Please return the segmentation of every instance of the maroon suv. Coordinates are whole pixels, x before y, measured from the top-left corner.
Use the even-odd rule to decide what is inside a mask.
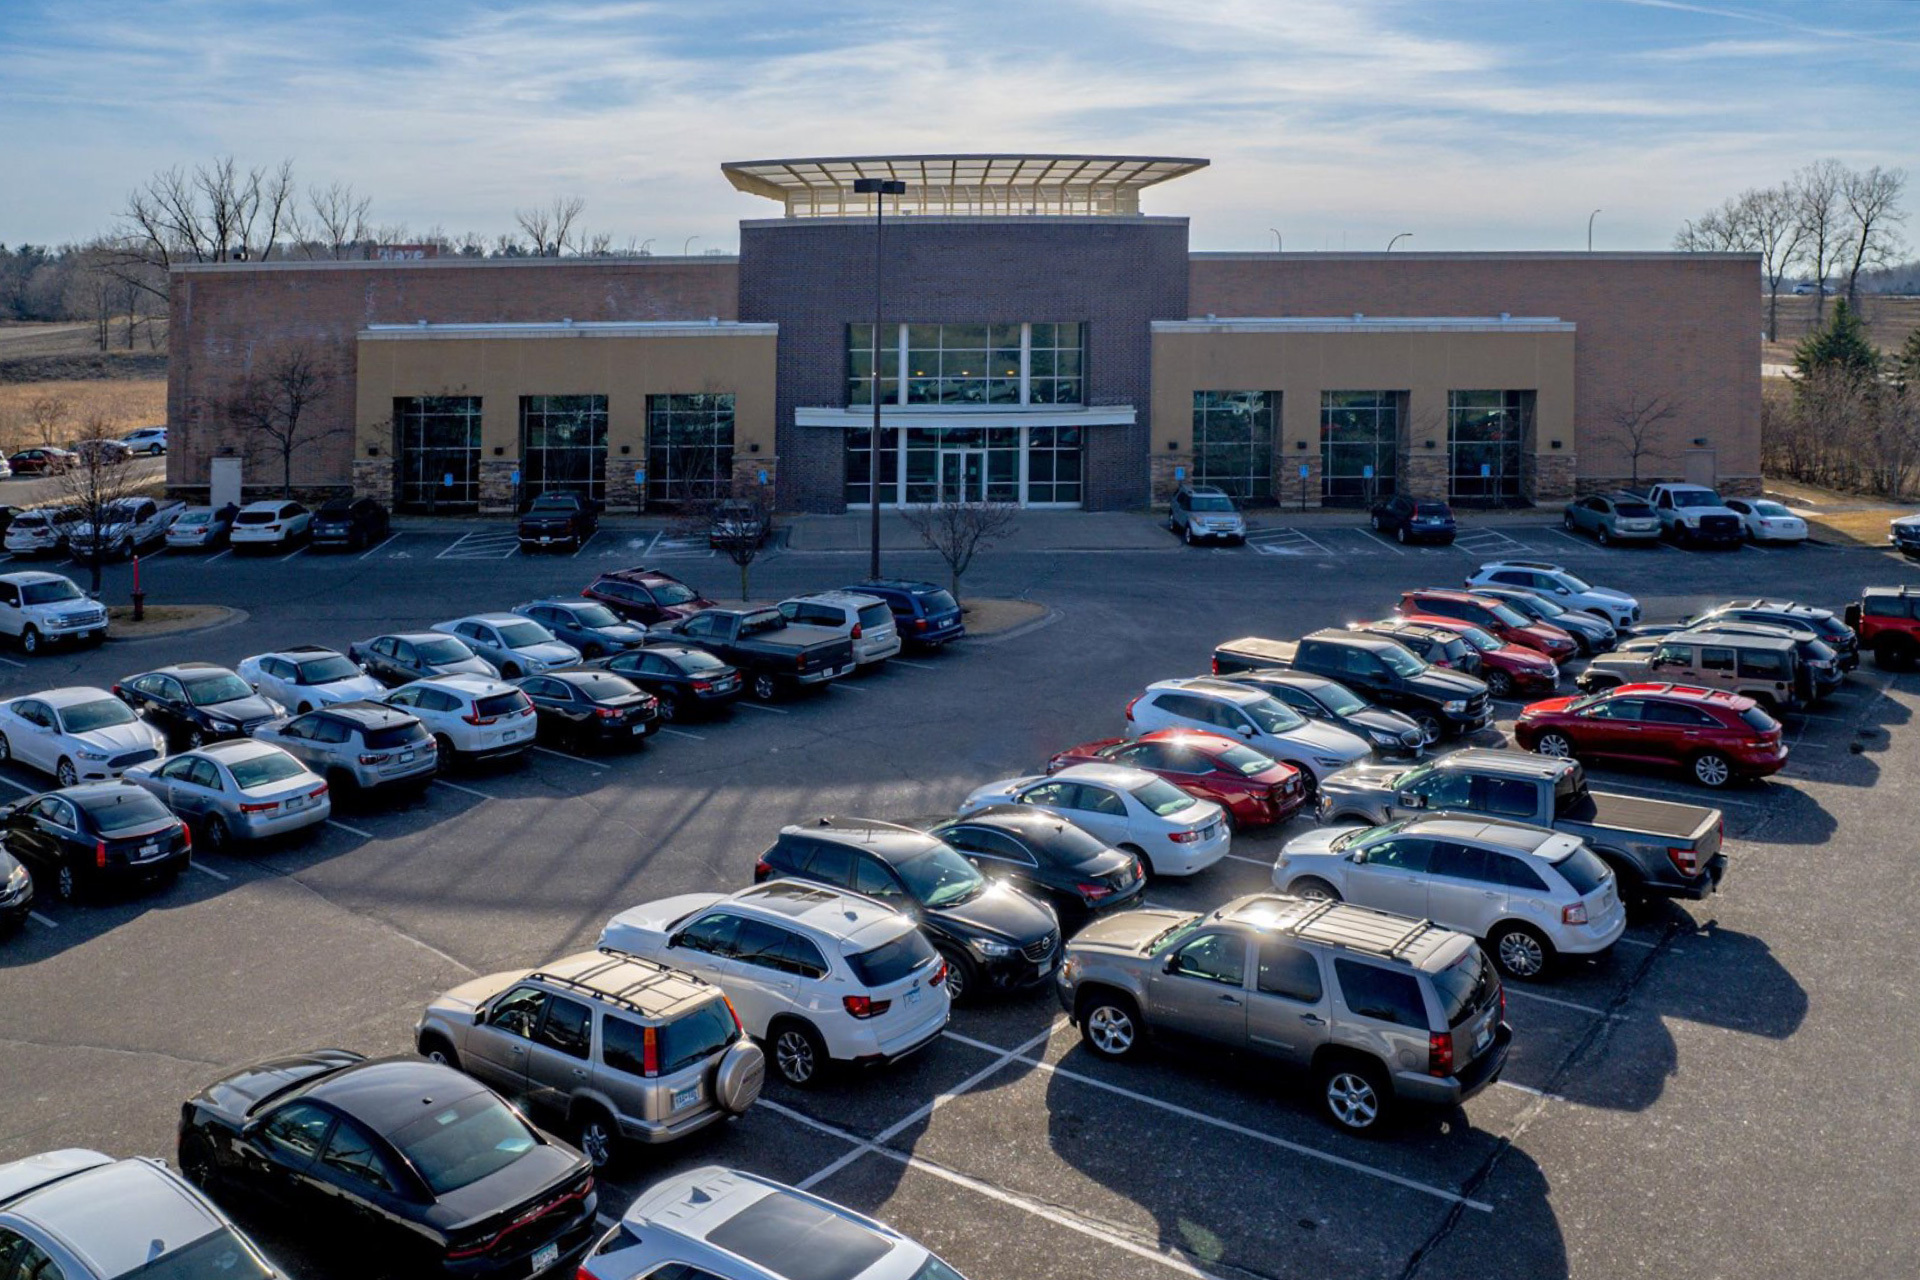
[[[715,603],[666,572],[644,567],[604,572],[580,592],[583,597],[599,601],[624,619],[648,625],[681,620],[705,609],[716,607]]]
[[[1762,777],[1776,772],[1785,765],[1789,752],[1782,740],[1781,725],[1752,699],[1722,691],[1662,683],[1638,683],[1619,686],[1591,696],[1554,698],[1524,708],[1513,731],[1517,744],[1545,755],[1683,766],[1700,785],[1719,788],[1740,777]]]
[[[1404,615],[1427,615],[1431,618],[1452,619],[1472,624],[1511,644],[1520,645],[1543,653],[1557,663],[1566,661],[1577,654],[1577,644],[1569,633],[1552,625],[1531,620],[1502,602],[1463,591],[1442,589],[1419,589],[1403,593],[1398,610]]]

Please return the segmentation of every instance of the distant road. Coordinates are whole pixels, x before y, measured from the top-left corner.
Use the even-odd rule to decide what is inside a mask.
[[[24,507],[42,504],[63,497],[59,477],[17,476],[0,481],[0,504]],[[166,457],[137,457],[130,464],[135,474],[146,480],[160,482],[165,480]]]

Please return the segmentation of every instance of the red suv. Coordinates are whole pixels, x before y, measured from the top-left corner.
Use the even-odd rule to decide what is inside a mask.
[[[1273,825],[1288,819],[1309,797],[1298,769],[1267,756],[1223,735],[1187,729],[1164,729],[1143,734],[1138,739],[1112,738],[1087,742],[1056,754],[1047,765],[1049,775],[1071,765],[1091,763],[1121,764],[1149,771],[1195,796],[1222,805],[1234,826]]]
[[[1913,665],[1920,656],[1920,590],[1905,586],[1895,587],[1866,587],[1861,599],[1845,607],[1845,622],[1857,635],[1858,648],[1872,651],[1876,665],[1884,669],[1900,669]]]
[[[716,603],[665,572],[644,567],[604,572],[583,590],[580,595],[600,602],[625,619],[649,625],[680,620],[706,609],[716,607]]]
[[[1577,654],[1577,644],[1567,631],[1542,622],[1534,622],[1504,603],[1463,591],[1440,589],[1421,589],[1403,592],[1398,611],[1404,615],[1421,615],[1470,623],[1507,642],[1533,649],[1558,662],[1567,660]]]
[[[1557,689],[1560,673],[1556,662],[1537,650],[1506,642],[1475,624],[1461,620],[1415,614],[1408,617],[1408,621],[1449,629],[1477,652],[1481,660],[1480,678],[1486,683],[1490,694],[1497,698],[1511,697],[1516,691],[1528,694],[1548,694]]]
[[[1788,758],[1780,724],[1752,699],[1721,691],[1672,684],[1642,683],[1623,685],[1589,697],[1549,699],[1524,708],[1513,732],[1518,745],[1548,756],[1616,760],[1684,766],[1699,784],[1718,789],[1738,777],[1758,778],[1777,772]]]

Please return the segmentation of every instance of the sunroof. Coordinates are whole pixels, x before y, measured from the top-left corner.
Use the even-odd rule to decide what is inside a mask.
[[[782,1192],[774,1192],[745,1208],[708,1233],[707,1242],[791,1280],[850,1280],[863,1274],[892,1249],[892,1243],[866,1227],[826,1210],[811,1201]]]

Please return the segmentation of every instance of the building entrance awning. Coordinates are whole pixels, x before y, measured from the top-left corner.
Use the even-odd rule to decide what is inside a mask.
[[[1133,426],[1136,422],[1136,408],[1130,405],[1093,407],[1066,407],[1056,410],[1024,408],[1001,411],[970,409],[939,410],[922,408],[882,407],[882,427],[942,428],[1076,427]],[[802,428],[822,428],[844,430],[871,429],[873,412],[870,406],[795,408],[795,425]]]

